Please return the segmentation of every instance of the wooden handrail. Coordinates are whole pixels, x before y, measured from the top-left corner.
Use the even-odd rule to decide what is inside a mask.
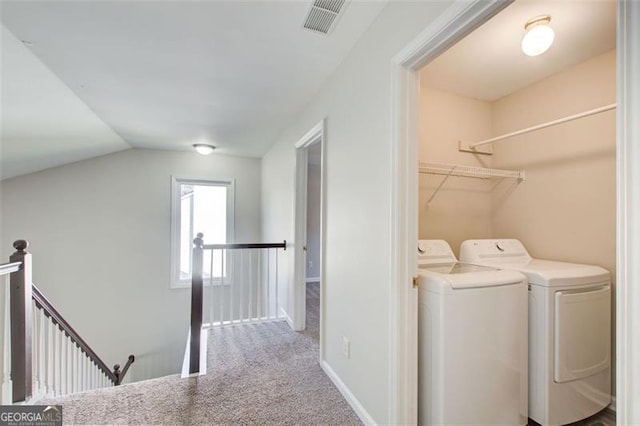
[[[54,324],[58,325],[59,329],[65,333],[96,365],[112,382],[115,385],[119,385],[130,365],[135,359],[134,355],[129,355],[128,361],[122,373],[118,371],[120,367],[117,363],[114,367],[114,371],[111,371],[106,364],[88,344],[75,330],[53,306],[50,302],[35,285],[32,285],[32,297],[35,302],[37,307],[42,310],[45,315],[51,319]],[[117,370],[119,374],[114,374]]]
[[[129,355],[129,356],[124,368],[120,372],[120,365],[118,364],[114,365],[114,369],[113,374],[117,377],[118,381],[116,384],[117,385],[121,384],[130,366],[135,360],[135,356],[133,354]]]
[[[276,248],[282,248],[286,251],[287,243],[285,239],[282,243],[240,243],[218,244],[206,244],[201,247],[205,250],[220,249],[253,249]]]

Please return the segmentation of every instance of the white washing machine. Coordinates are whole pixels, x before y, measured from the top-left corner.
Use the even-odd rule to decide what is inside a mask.
[[[594,414],[611,403],[610,333],[611,317],[610,273],[602,268],[595,266],[532,259],[520,241],[511,239],[497,240],[468,240],[462,243],[460,257],[466,262],[519,271],[528,277],[529,287],[529,416],[542,425],[562,425],[581,420]]]
[[[442,240],[420,240],[418,260],[420,283],[419,290],[419,423],[423,425],[440,424],[527,425],[527,293],[525,276],[517,272],[460,263],[456,259],[447,242]]]

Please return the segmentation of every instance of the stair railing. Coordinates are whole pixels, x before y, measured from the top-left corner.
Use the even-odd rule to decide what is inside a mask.
[[[200,373],[201,343],[201,332],[203,328],[237,324],[243,324],[279,320],[284,318],[279,308],[278,285],[278,249],[286,250],[287,242],[277,243],[244,243],[222,244],[204,244],[203,234],[199,232],[194,240],[192,263],[191,304],[191,317],[188,349],[189,367],[189,374]],[[207,295],[204,291],[203,285],[207,285]]]
[[[2,403],[29,402],[39,397],[63,395],[102,387],[115,386],[121,384],[130,366],[135,360],[134,355],[130,355],[123,369],[117,363],[111,371],[105,363],[32,282],[32,255],[26,251],[28,244],[25,240],[17,240],[13,245],[16,251],[10,258],[10,262],[0,266],[0,277],[9,277],[9,286],[5,288],[3,337]]]

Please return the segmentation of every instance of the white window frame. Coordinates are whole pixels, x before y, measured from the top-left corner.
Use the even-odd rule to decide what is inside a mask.
[[[226,219],[227,229],[227,243],[233,243],[235,230],[235,179],[231,178],[209,178],[175,175],[171,175],[171,215],[170,219],[171,225],[170,252],[170,269],[171,273],[170,282],[170,288],[191,288],[191,279],[180,279],[180,246],[181,200],[180,185],[185,184],[219,186],[223,186],[227,188],[227,215]],[[205,286],[214,285],[220,285],[221,281],[218,277],[218,279],[207,280],[204,284]],[[206,236],[205,234],[204,239],[205,244],[207,244]],[[224,284],[228,284],[227,279],[225,279]]]

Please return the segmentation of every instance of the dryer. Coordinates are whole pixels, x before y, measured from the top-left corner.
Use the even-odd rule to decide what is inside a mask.
[[[423,425],[440,424],[526,425],[528,420],[527,411],[527,294],[525,277],[517,272],[499,270],[495,268],[459,263],[447,242],[442,240],[421,240],[418,247],[419,291],[419,423]]]
[[[529,280],[529,417],[543,425],[562,425],[582,420],[605,408],[611,401],[611,369],[610,364],[611,314],[610,273],[601,267],[536,259],[532,258],[520,241],[512,239],[468,240],[461,244],[460,259],[469,262],[522,272]]]

